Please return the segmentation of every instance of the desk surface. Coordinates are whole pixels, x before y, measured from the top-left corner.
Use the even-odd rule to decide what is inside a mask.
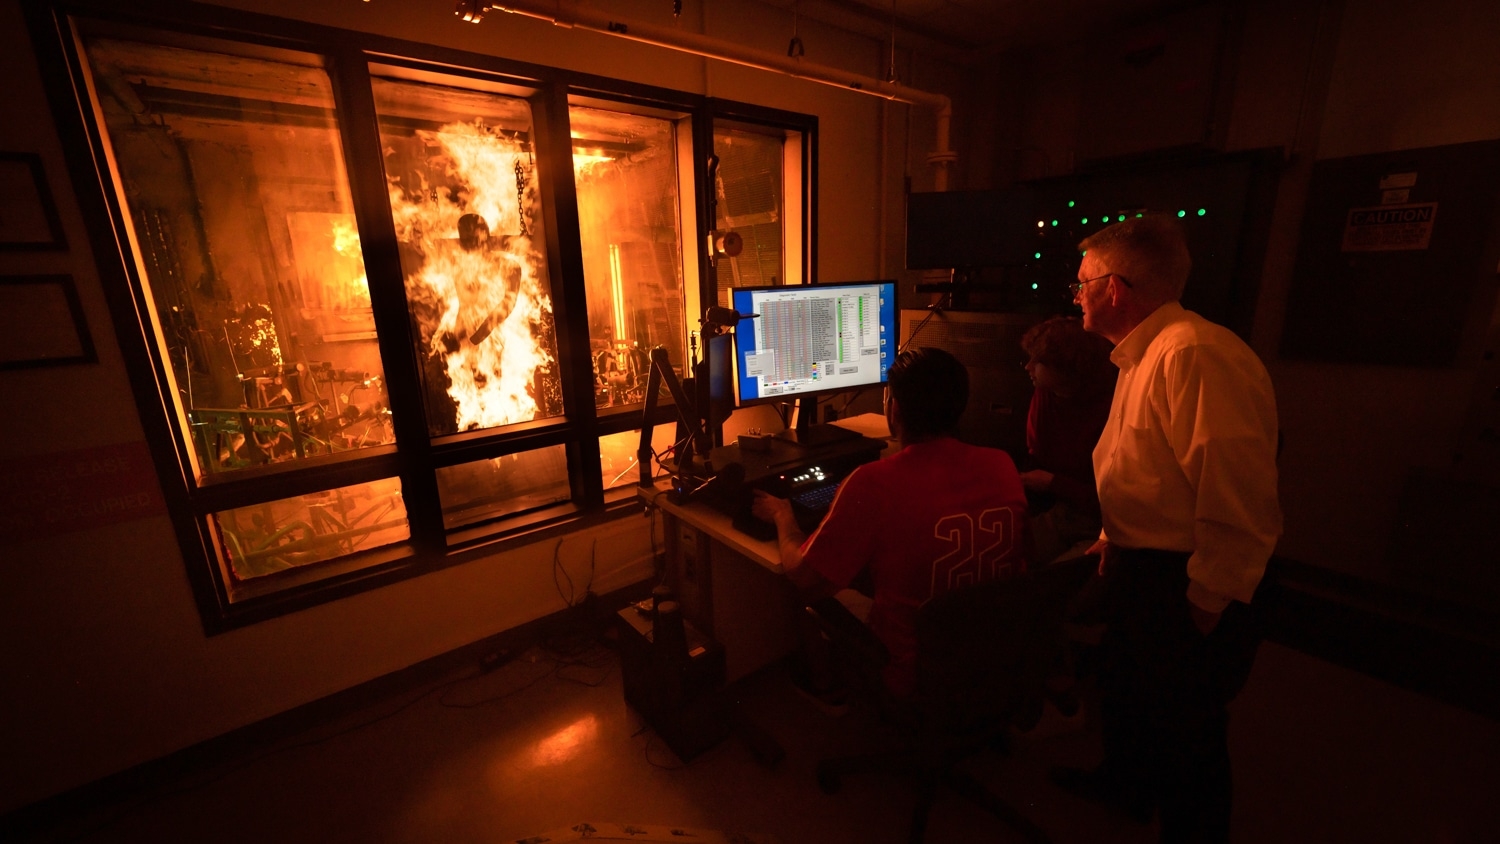
[[[638,497],[649,506],[657,506],[703,531],[713,538],[774,573],[783,573],[778,545],[774,540],[759,540],[733,527],[731,516],[702,502],[679,503],[671,499],[669,481],[659,481],[651,487],[638,487]],[[881,456],[886,456],[896,448],[890,440],[890,432],[884,416],[880,414],[862,414],[830,423],[852,430],[869,438],[886,443]]]
[[[659,507],[664,511],[687,522],[740,554],[775,573],[784,572],[780,562],[778,544],[771,540],[759,540],[733,527],[731,516],[702,502],[679,503],[673,500],[666,482],[659,482],[651,487],[638,487],[638,495],[645,504]]]

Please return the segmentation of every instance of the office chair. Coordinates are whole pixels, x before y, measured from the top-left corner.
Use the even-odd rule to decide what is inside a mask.
[[[916,628],[918,652],[916,693],[901,714],[909,736],[902,747],[882,752],[820,761],[816,769],[819,786],[828,795],[837,792],[845,775],[864,770],[892,770],[914,776],[919,789],[908,841],[918,844],[924,839],[928,816],[938,785],[945,785],[1018,830],[1028,841],[1047,842],[1047,834],[972,777],[956,768],[959,762],[990,747],[1002,747],[1010,726],[1029,729],[1040,717],[1044,703],[1046,677],[1054,670],[1065,645],[1063,627],[1070,603],[1098,564],[1098,556],[1086,556],[1034,569],[1017,577],[956,589],[931,598],[919,611]]]

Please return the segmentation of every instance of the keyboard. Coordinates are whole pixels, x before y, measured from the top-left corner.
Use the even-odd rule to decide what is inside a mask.
[[[830,506],[839,489],[840,481],[826,483],[797,493],[791,497],[791,501],[803,508],[820,514],[825,513]]]

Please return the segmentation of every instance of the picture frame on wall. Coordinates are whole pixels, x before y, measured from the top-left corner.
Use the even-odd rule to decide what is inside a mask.
[[[54,199],[49,189],[41,157],[34,153],[0,151],[0,251],[59,251],[67,249],[67,245]]]
[[[0,277],[0,371],[97,362],[97,354],[88,329],[80,298],[70,275],[19,275]]]

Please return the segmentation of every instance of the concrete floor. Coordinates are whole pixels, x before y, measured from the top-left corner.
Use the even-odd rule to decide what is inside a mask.
[[[903,780],[881,774],[849,778],[839,794],[826,797],[814,784],[816,759],[871,748],[881,732],[871,713],[860,710],[832,719],[795,694],[779,667],[749,677],[738,685],[744,710],[788,751],[774,770],[759,764],[744,743],[731,738],[684,765],[623,701],[618,664],[611,650],[596,647],[565,658],[538,647],[491,673],[468,671],[390,699],[172,785],[70,820],[34,840],[97,842],[511,842],[589,822],[602,831],[622,823],[639,825],[634,840],[693,840],[685,836],[656,838],[671,827],[742,834],[745,843],[904,842],[913,797]],[[1235,842],[1492,842],[1500,823],[1500,724],[1267,642],[1232,717],[1232,751],[1236,766]],[[1008,758],[988,754],[972,761],[970,769],[1061,842],[1150,842],[1156,832],[1075,800],[1046,782],[1049,766],[1095,762],[1098,735],[1085,728],[1046,739],[1019,740]],[[933,809],[928,842],[1004,842],[1021,840],[1009,827],[948,794]]]

